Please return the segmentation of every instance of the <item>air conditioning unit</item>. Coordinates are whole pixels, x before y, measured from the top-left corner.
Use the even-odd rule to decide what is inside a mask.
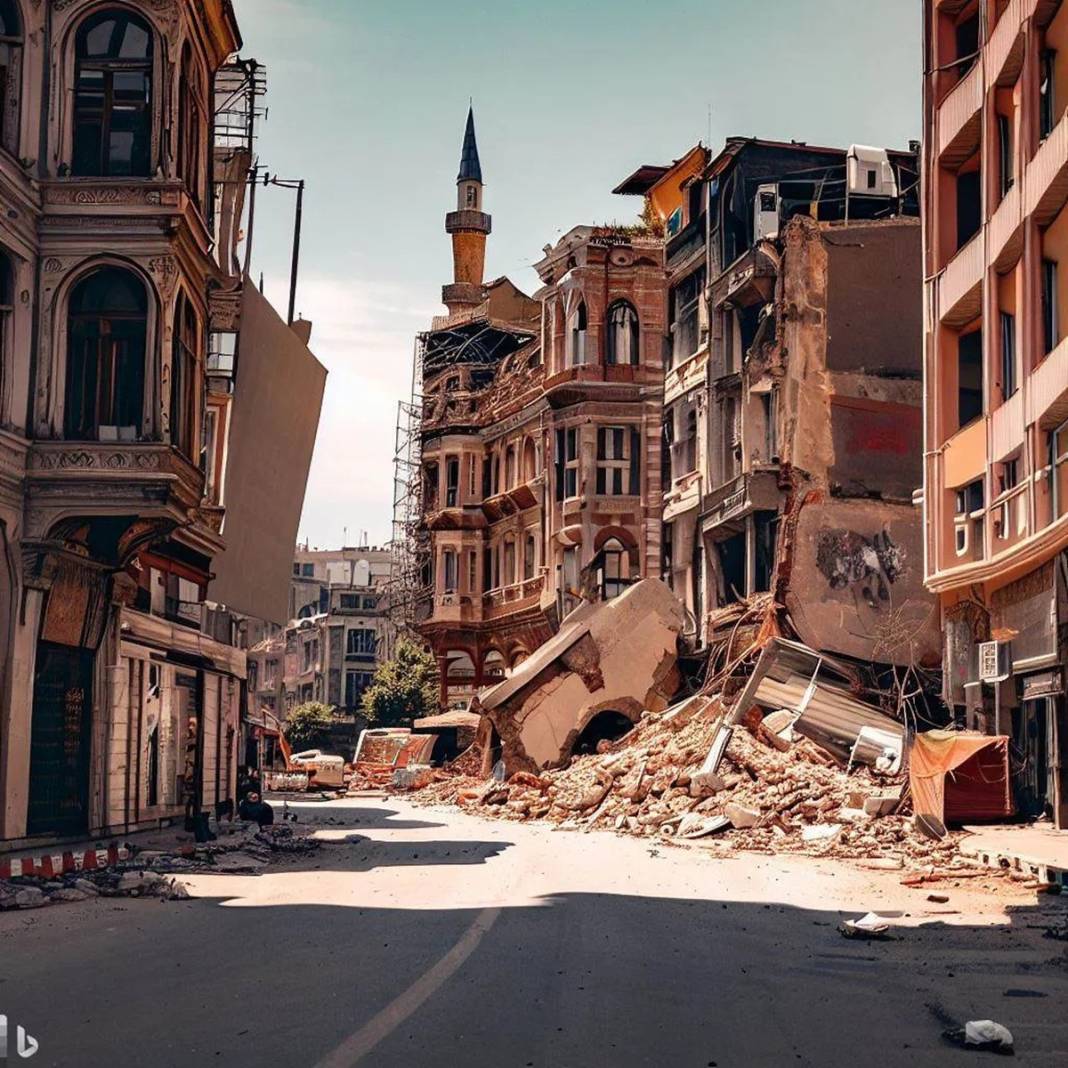
[[[886,149],[860,145],[851,145],[847,153],[846,175],[848,194],[892,199],[898,197],[898,187],[896,177],[888,156]]]
[[[981,682],[994,683],[1003,681],[1009,678],[1011,674],[1011,646],[1009,642],[987,641],[979,644],[978,657],[979,678]]]
[[[778,185],[773,183],[758,186],[754,202],[754,240],[766,239],[771,240],[777,237],[779,231],[781,203]]]

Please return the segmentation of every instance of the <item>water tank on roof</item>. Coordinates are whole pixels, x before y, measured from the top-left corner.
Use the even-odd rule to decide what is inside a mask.
[[[847,153],[846,178],[849,195],[858,195],[885,198],[896,198],[898,194],[897,180],[886,149],[855,144],[850,146]]]

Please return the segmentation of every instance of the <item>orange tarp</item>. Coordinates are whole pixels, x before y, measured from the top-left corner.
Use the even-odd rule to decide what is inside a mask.
[[[915,814],[933,817],[945,824],[957,824],[969,821],[1002,819],[1013,814],[1009,760],[1009,739],[1005,736],[988,736],[977,733],[936,730],[916,735],[910,755],[910,784]]]

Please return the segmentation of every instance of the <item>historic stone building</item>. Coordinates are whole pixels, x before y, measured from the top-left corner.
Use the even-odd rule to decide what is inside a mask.
[[[419,630],[432,645],[442,671],[442,704],[459,701],[527,656],[552,634],[558,621],[584,600],[613,597],[638,576],[660,574],[661,409],[664,278],[662,238],[645,227],[578,226],[547,250],[535,267],[545,286],[531,299],[506,279],[483,282],[485,245],[492,221],[482,210],[482,173],[470,114],[457,182],[457,210],[446,217],[454,248],[454,281],[442,289],[449,314],[438,318],[419,342],[422,412],[419,430],[422,481],[420,530],[425,595],[416,618]]]
[[[244,655],[233,647],[229,618],[205,609],[217,557],[243,532],[227,520],[229,462],[241,446],[230,421],[248,421],[255,391],[237,386],[234,368],[211,358],[237,342],[250,299],[234,256],[252,144],[215,150],[215,75],[241,45],[229,0],[142,0],[118,4],[89,0],[2,0],[0,11],[4,88],[0,143],[0,317],[0,833],[4,842],[126,829],[208,809],[233,798]],[[273,325],[249,340],[248,380],[272,329],[293,333],[257,303],[254,313]]]

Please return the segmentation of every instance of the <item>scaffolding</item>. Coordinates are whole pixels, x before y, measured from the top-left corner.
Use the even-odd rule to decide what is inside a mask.
[[[422,509],[421,430],[423,411],[422,385],[425,336],[416,337],[413,350],[410,398],[398,402],[393,469],[393,511],[388,604],[393,631],[397,636],[414,635],[416,624],[425,616],[430,596],[428,564],[429,552],[429,535],[423,524]]]
[[[266,92],[266,68],[255,60],[235,56],[220,68],[215,77],[214,88],[214,144],[216,148],[252,153],[259,119],[267,113],[262,101]]]

